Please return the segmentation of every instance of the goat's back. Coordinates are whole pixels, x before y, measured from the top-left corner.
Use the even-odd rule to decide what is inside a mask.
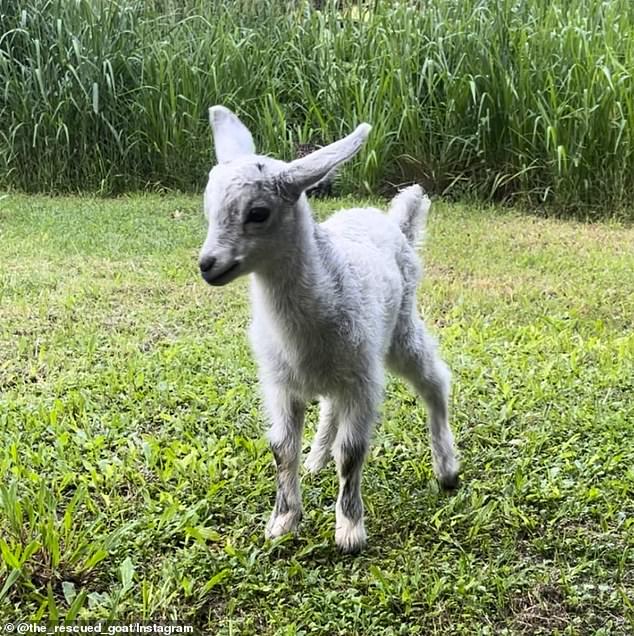
[[[387,271],[394,270],[407,286],[418,284],[420,269],[416,252],[398,224],[395,218],[375,208],[353,208],[338,212],[320,225],[328,234],[342,259],[348,261],[353,268],[358,265],[362,265],[370,276],[380,279]]]
[[[354,290],[349,297],[354,306],[351,313],[367,325],[364,329],[385,346],[390,342],[393,330],[398,319],[409,312],[420,277],[420,265],[417,253],[404,234],[394,218],[374,208],[355,208],[338,212],[322,224],[322,228],[327,231],[340,261],[340,265],[345,269],[348,280],[348,290]]]

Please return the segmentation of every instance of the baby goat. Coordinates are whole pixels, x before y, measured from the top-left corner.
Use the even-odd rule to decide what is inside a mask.
[[[340,486],[336,509],[336,544],[345,552],[359,551],[366,541],[360,485],[362,467],[383,394],[385,365],[408,380],[428,404],[434,471],[443,488],[456,487],[459,468],[448,418],[449,370],[436,352],[436,345],[416,311],[416,289],[421,272],[414,245],[431,203],[418,186],[407,188],[393,200],[388,216],[373,208],[343,210],[319,225],[314,220],[304,192],[358,152],[372,127],[362,123],[347,137],[290,163],[255,154],[252,136],[242,122],[227,108],[216,105],[209,110],[218,164],[211,170],[203,201],[209,230],[198,260],[202,276],[209,285],[223,285],[250,272],[253,319],[249,335],[258,363],[265,404],[270,420],[269,440],[277,468],[277,497],[265,534],[271,538],[296,530],[302,514],[299,469],[306,402],[318,395],[321,404],[317,433],[305,465],[311,473],[323,468],[332,453],[336,463]]]

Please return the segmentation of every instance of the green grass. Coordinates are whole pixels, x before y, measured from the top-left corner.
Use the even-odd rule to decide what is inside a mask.
[[[628,0],[556,0],[552,2],[513,0],[378,1],[371,3],[345,2],[351,9],[315,11],[307,1],[282,2],[137,0],[2,1],[0,13],[0,186],[32,191],[117,193],[141,188],[200,189],[212,155],[206,107],[219,102],[236,110],[254,130],[260,151],[288,158],[297,142],[330,142],[365,119],[374,125],[363,161],[346,168],[341,183],[345,192],[376,192],[410,180],[422,182],[433,192],[460,197],[468,193],[486,200],[526,201],[587,217],[631,212],[633,208],[634,140],[634,4]]]
[[[245,337],[248,312],[246,279],[222,289],[207,288],[197,274],[196,255],[204,235],[199,197],[51,198],[9,195],[0,204],[0,619],[181,619],[216,634],[630,634],[634,617],[634,334],[634,230],[614,223],[590,225],[522,216],[512,211],[437,203],[433,208],[424,255],[428,275],[420,291],[420,306],[454,373],[453,424],[464,466],[462,486],[452,497],[440,492],[432,476],[423,408],[398,380],[391,380],[363,481],[370,545],[359,557],[341,557],[334,547],[335,472],[331,465],[317,478],[302,477],[306,514],[298,537],[267,543],[262,531],[274,497],[274,469],[264,438],[256,374]],[[347,201],[319,206],[324,214]],[[315,429],[312,409],[308,437]]]

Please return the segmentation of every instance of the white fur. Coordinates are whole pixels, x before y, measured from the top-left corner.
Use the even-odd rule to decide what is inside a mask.
[[[223,161],[211,171],[205,194],[205,212],[210,224],[200,257],[202,276],[212,285],[224,285],[242,274],[251,273],[252,322],[249,337],[258,362],[265,403],[271,423],[269,438],[278,468],[278,496],[266,532],[271,538],[296,529],[302,512],[298,472],[305,403],[319,395],[322,409],[317,434],[307,461],[308,470],[317,471],[334,455],[340,480],[335,541],[345,551],[358,551],[365,542],[360,484],[362,466],[383,393],[385,364],[411,382],[428,404],[435,474],[444,485],[455,486],[459,467],[447,418],[450,375],[416,311],[416,289],[421,275],[414,243],[431,204],[418,185],[404,190],[393,201],[388,215],[370,207],[341,211],[319,225],[315,222],[303,191],[358,152],[371,127],[363,123],[349,136],[290,164],[254,154],[252,136],[236,116],[222,106],[210,109],[217,155]],[[249,222],[249,211],[254,208],[271,210],[266,222]]]

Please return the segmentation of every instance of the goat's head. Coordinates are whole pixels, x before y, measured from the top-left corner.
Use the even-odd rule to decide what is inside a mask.
[[[253,139],[250,132],[237,116],[223,106],[213,106],[209,112],[218,164],[211,170],[204,195],[204,209],[208,224],[207,237],[200,253],[199,264],[203,278],[211,285],[223,285],[243,274],[256,271],[276,253],[288,246],[296,219],[296,204],[306,189],[315,184],[338,165],[354,156],[363,144],[370,130],[369,124],[361,124],[348,136],[330,145],[289,163],[256,154]]]

